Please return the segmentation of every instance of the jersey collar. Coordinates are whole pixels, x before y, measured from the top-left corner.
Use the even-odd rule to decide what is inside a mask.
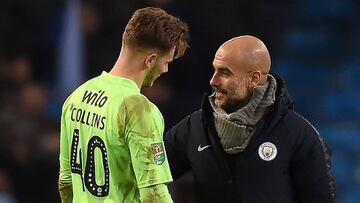
[[[133,88],[138,90],[139,93],[140,91],[140,90],[136,83],[134,81],[124,77],[113,75],[104,71],[103,71],[101,75],[105,80],[115,83],[119,83],[119,84],[128,86],[129,88]]]

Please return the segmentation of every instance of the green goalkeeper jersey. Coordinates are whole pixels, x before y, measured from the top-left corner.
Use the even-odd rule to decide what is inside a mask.
[[[164,120],[158,108],[139,92],[140,90],[134,81],[104,72],[101,75],[88,81],[75,90],[67,99],[62,107],[60,146],[60,175],[59,180],[65,183],[72,183],[73,193],[73,202],[79,203],[100,202],[112,203],[119,202],[140,202],[139,189],[150,186],[170,182],[172,179],[162,139],[164,128]]]

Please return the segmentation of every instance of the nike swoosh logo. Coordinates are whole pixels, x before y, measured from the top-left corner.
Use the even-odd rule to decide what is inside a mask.
[[[198,151],[200,152],[209,147],[211,147],[211,145],[206,145],[202,147],[201,144],[198,146]]]

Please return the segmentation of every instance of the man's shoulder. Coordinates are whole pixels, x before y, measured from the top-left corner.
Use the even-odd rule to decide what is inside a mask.
[[[150,110],[154,108],[158,109],[157,108],[156,105],[149,101],[147,97],[140,93],[132,92],[133,93],[128,92],[130,93],[123,95],[123,102],[125,106],[129,109],[137,109]]]
[[[305,126],[312,125],[308,119],[303,115],[295,111],[288,111],[285,117],[285,121],[286,120],[290,122],[296,123],[298,125],[303,125]]]
[[[188,128],[193,125],[198,126],[199,126],[202,116],[202,110],[200,109],[191,113],[185,117],[183,119],[173,126],[173,128],[183,128],[185,125],[187,129]]]
[[[83,94],[85,89],[90,86],[94,84],[95,82],[96,84],[96,79],[97,77],[90,79],[80,85],[74,90],[72,91],[66,99],[64,103],[66,103],[68,101],[81,94],[81,95]]]
[[[302,115],[295,111],[288,111],[288,113],[284,116],[283,120],[283,124],[287,126],[286,127],[292,130],[293,131],[297,131],[301,133],[302,134],[314,134],[319,135],[319,133],[318,131],[312,123],[306,118]]]
[[[203,109],[199,109],[195,111],[190,115],[197,116],[202,116],[203,114]]]

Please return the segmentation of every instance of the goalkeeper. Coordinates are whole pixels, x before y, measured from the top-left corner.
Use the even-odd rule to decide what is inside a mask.
[[[69,96],[63,105],[61,121],[59,190],[62,202],[86,203],[103,202],[111,203],[120,202],[173,202],[166,186],[172,179],[162,139],[164,128],[164,121],[162,115],[156,106],[140,93],[141,86],[152,86],[154,81],[163,73],[168,72],[168,64],[177,58],[183,55],[188,46],[188,29],[186,24],[179,19],[158,8],[147,7],[136,11],[128,23],[123,34],[121,51],[118,59],[110,72],[103,71],[101,75],[84,83]]]

